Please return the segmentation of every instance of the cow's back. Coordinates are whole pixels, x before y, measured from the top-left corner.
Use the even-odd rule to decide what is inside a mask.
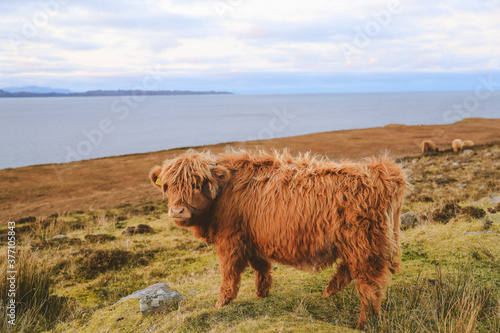
[[[366,165],[347,163],[342,165],[314,160],[312,165],[297,166],[284,163],[250,164],[241,164],[239,170],[234,170],[231,180],[220,194],[214,207],[215,221],[221,235],[229,236],[233,234],[245,240],[244,247],[251,247],[267,257],[281,263],[308,270],[320,269],[332,264],[350,240],[353,234],[365,233],[374,221],[384,219],[390,204],[387,198],[388,187],[383,184],[391,184],[392,178],[382,180],[380,176]]]

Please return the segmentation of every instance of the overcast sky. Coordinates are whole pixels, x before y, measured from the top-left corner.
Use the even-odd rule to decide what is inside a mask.
[[[93,89],[160,89],[223,90],[241,93],[271,93],[429,90],[474,90],[480,75],[493,75],[495,81],[500,81],[500,1],[424,0],[407,1],[378,0],[338,1],[318,0],[311,1],[279,0],[226,0],[216,1],[198,0],[158,1],[138,0],[107,1],[97,0],[0,0],[0,87],[36,85],[83,91]]]

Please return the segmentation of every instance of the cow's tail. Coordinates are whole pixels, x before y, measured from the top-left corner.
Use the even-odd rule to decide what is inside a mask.
[[[388,258],[390,264],[389,269],[393,275],[401,270],[401,258],[400,235],[400,219],[402,204],[402,199],[399,195],[394,195],[391,199],[389,206],[387,210],[388,234],[389,245]]]
[[[407,183],[405,173],[400,165],[396,164],[387,157],[373,160],[370,166],[384,185],[386,190],[385,195],[388,200],[385,212],[386,248],[386,258],[389,262],[389,271],[393,274],[401,270],[401,258],[400,235],[400,217],[404,198],[407,188],[411,186]]]

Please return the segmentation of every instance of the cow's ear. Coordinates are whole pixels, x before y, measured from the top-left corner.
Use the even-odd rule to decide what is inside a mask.
[[[162,167],[158,166],[157,166],[153,168],[150,173],[150,178],[153,184],[161,190],[162,188],[162,186],[159,176],[162,170]]]
[[[225,167],[218,164],[211,167],[210,170],[212,174],[214,181],[208,181],[204,186],[203,190],[205,194],[213,199],[217,196],[221,187],[229,180],[230,175],[229,170]]]
[[[219,186],[223,185],[228,181],[230,177],[230,172],[225,166],[218,164],[214,166],[213,166],[211,170],[212,174],[217,181]]]

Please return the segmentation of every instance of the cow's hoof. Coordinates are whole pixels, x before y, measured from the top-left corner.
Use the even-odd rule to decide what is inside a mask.
[[[225,306],[230,303],[231,299],[227,299],[223,298],[225,299],[219,299],[216,304],[217,309],[218,308],[221,308]]]
[[[337,292],[332,292],[325,290],[323,294],[323,296],[327,297],[331,296]]]
[[[366,323],[367,322],[360,322],[362,321],[358,322],[357,326],[356,327],[357,330],[361,330],[363,331],[365,327]]]

